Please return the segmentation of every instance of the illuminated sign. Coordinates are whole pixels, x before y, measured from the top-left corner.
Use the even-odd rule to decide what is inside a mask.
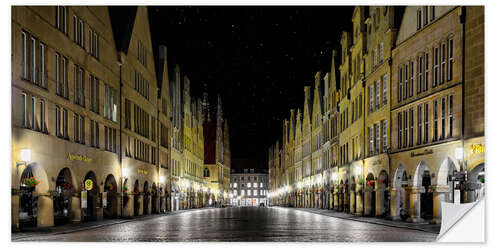
[[[472,154],[475,154],[484,153],[485,149],[485,148],[484,144],[474,144],[469,147],[469,148]]]
[[[146,174],[149,172],[147,170],[143,169],[137,169],[137,172],[142,174]]]
[[[78,161],[82,161],[88,163],[89,163],[93,160],[92,159],[84,155],[77,155],[70,153],[68,153],[68,160],[72,161],[76,160]]]
[[[85,184],[84,182],[85,188],[87,190],[92,190],[93,188],[93,181],[90,179],[85,180]]]

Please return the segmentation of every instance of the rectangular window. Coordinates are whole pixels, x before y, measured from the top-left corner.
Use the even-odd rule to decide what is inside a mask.
[[[423,123],[422,116],[422,107],[420,104],[417,109],[417,121],[418,125],[417,130],[417,145],[420,145],[422,142],[422,121]]]
[[[434,55],[433,64],[433,87],[436,87],[438,82],[438,49],[436,46],[434,49],[433,57]]]
[[[85,144],[85,126],[84,117],[82,116],[80,116],[80,143]]]
[[[402,136],[402,121],[401,112],[399,112],[398,115],[398,148],[401,148]]]
[[[46,132],[45,117],[45,102],[44,100],[40,100],[40,122],[41,130],[42,132]]]
[[[423,23],[424,26],[427,25],[428,21],[428,8],[429,7],[425,6],[423,8],[423,21],[424,25]]]
[[[60,125],[61,123],[60,110],[59,106],[56,105],[56,136],[60,137],[61,135],[61,130]]]
[[[21,36],[21,37],[22,61],[22,77],[23,79],[27,79],[28,78],[27,73],[27,44],[26,46],[27,40],[27,36],[25,32],[23,30]]]
[[[383,77],[383,105],[386,105],[387,104],[388,96],[387,97],[388,93],[388,82],[387,75],[386,73]]]
[[[430,21],[433,21],[435,17],[435,6],[430,6]]]
[[[79,45],[84,48],[85,48],[84,30],[84,24],[83,20],[80,19],[79,22],[80,26],[79,35],[80,33]]]
[[[438,140],[438,100],[434,100],[433,115],[433,140],[436,141]]]
[[[446,52],[445,48],[445,44],[443,43],[441,46],[441,67],[440,71],[441,75],[440,80],[440,84],[443,84],[445,80],[445,71],[446,67],[445,52]]]
[[[30,68],[30,74],[32,83],[37,83],[36,78],[36,39],[32,37],[31,40],[31,47],[30,52],[31,56],[30,61],[31,61]]]
[[[62,32],[67,35],[67,8],[64,6],[56,6],[56,28]]]
[[[453,95],[450,95],[449,98],[449,137],[452,137],[453,135]]]
[[[453,41],[451,38],[448,42],[448,81],[451,81],[453,77]]]
[[[93,38],[93,31],[90,27],[89,30],[89,52],[92,56],[94,52],[94,50],[93,45],[94,47]]]
[[[408,64],[405,64],[404,67],[404,82],[403,89],[404,87],[403,94],[403,100],[404,100],[409,96],[409,92],[408,77],[409,76],[408,71]]]
[[[372,155],[374,154],[374,148],[373,127],[369,127],[369,154]]]
[[[420,91],[423,91],[423,84],[422,74],[423,64],[423,60],[422,56],[419,56],[418,59],[418,74],[417,78],[418,84],[418,89],[420,89]]]
[[[382,123],[382,151],[385,152],[386,152],[387,148],[387,120],[383,120]]]
[[[67,122],[68,122],[67,112],[68,114],[67,109],[63,108],[62,113],[62,121],[63,125],[62,126],[63,132],[63,136],[64,138],[68,138],[68,126]]]
[[[56,53],[56,93],[57,95],[61,95],[61,91],[60,74],[60,57],[59,53]]]
[[[39,44],[40,52],[40,59],[39,66],[40,82],[40,86],[44,88],[46,88],[46,82],[45,63],[45,50],[46,46],[42,43]]]
[[[36,113],[36,99],[37,98],[33,97],[31,99],[31,109],[32,119],[31,129],[36,130],[37,130]]]
[[[84,86],[84,73],[83,68],[80,68],[79,73],[80,80],[79,87],[79,95],[80,93],[79,99],[79,103],[81,106],[85,106]]]
[[[427,52],[425,53],[424,62],[424,70],[425,68],[424,77],[423,91],[426,91],[428,89],[429,75],[429,53]]]
[[[424,128],[424,143],[427,143],[428,141],[428,119],[429,121],[428,112],[428,105],[429,104],[425,103],[424,116],[425,123]]]
[[[74,117],[74,140],[75,142],[79,142],[79,117],[75,112]]]
[[[406,111],[404,111],[404,125],[403,142],[403,147],[407,147],[408,137],[408,112]]]
[[[398,101],[400,102],[402,99],[402,67],[399,67],[398,76]]]
[[[380,51],[379,53],[380,63],[383,63],[383,59],[384,45],[383,43],[380,43],[379,47]]]
[[[379,109],[380,107],[380,81],[379,79],[376,83],[376,109]]]
[[[377,53],[377,49],[374,49],[373,52],[373,68],[375,69],[377,65],[377,58],[378,60]]]
[[[78,20],[76,15],[74,15],[73,18],[73,28],[74,42],[78,44]]]
[[[99,59],[99,38],[98,34],[94,31],[94,57],[97,59]]]
[[[418,9],[417,12],[417,30],[420,30],[422,26],[422,15],[421,11],[422,13],[421,9]]]
[[[414,115],[413,108],[410,108],[409,112],[409,146],[412,147],[413,145],[414,127]]]
[[[375,140],[375,153],[380,153],[380,127],[378,123],[376,123],[374,124]]]
[[[374,110],[374,86],[372,85],[370,85],[369,90],[369,104],[370,112],[373,112]]]
[[[61,94],[63,97],[68,98],[68,90],[67,73],[67,59],[64,57],[62,57],[62,64],[61,62],[62,70],[62,81],[61,88],[62,86]]]
[[[445,120],[446,112],[445,114],[446,104],[446,99],[443,97],[441,100],[441,137],[439,138],[444,139],[445,137]]]

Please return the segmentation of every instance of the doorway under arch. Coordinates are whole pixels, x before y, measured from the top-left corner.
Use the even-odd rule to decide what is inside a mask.
[[[63,168],[59,173],[56,180],[55,195],[53,198],[54,220],[54,225],[60,225],[65,224],[70,222],[71,214],[71,207],[72,195],[74,191],[74,185],[72,181],[72,176],[71,171],[67,168]]]
[[[371,173],[369,173],[366,178],[366,183],[365,194],[365,216],[375,216],[376,208],[376,198],[375,187],[376,185],[374,175]]]
[[[32,166],[27,166],[21,174],[20,183],[19,220],[20,228],[31,227],[37,227],[38,203],[38,197],[35,192],[36,187],[37,179],[34,175]]]
[[[112,174],[109,174],[106,178],[104,189],[106,193],[107,198],[106,205],[104,209],[104,218],[116,218],[118,215],[118,194],[119,196],[117,182]]]
[[[156,184],[153,181],[151,191],[152,200],[151,204],[151,213],[154,214],[158,213],[158,192]]]
[[[134,216],[138,216],[140,211],[140,202],[139,197],[140,199],[139,181],[137,179],[134,184],[134,190],[133,188],[134,196]]]
[[[150,197],[150,193],[149,186],[147,181],[145,181],[143,189],[143,214],[145,215],[150,213],[149,206]]]
[[[395,209],[396,210],[392,212],[392,216],[400,218],[405,221],[409,216],[409,195],[407,190],[408,184],[408,179],[406,171],[404,167],[401,165],[396,169],[393,186],[396,190],[395,199],[396,204]]]
[[[377,209],[377,215],[383,217],[388,216],[390,212],[390,192],[387,187],[388,187],[388,175],[386,171],[382,170],[379,175],[377,183],[377,192],[379,192],[378,197],[381,200],[376,204],[381,207]]]
[[[84,221],[93,221],[97,220],[98,207],[100,207],[99,203],[98,205],[99,199],[99,189],[97,179],[95,174],[93,171],[89,171],[86,175],[83,181],[84,184],[88,179],[92,181],[92,189],[88,190],[85,190],[85,185],[84,185],[84,189],[87,194],[87,206],[84,210]]]

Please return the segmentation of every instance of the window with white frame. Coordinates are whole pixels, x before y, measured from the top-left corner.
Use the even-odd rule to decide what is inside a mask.
[[[369,90],[369,104],[370,112],[373,112],[374,110],[374,86],[372,85],[370,85]]]
[[[40,100],[40,124],[41,130],[42,132],[46,132],[47,128],[46,130],[45,113],[45,102],[44,100]]]
[[[257,190],[253,190],[253,195],[255,196],[259,195],[257,193],[258,191]]]
[[[21,33],[21,37],[22,61],[21,59],[22,65],[21,70],[23,79],[27,79],[27,57],[27,35],[23,30]]]
[[[383,120],[382,123],[382,148],[383,152],[386,152],[387,148],[387,120]]]
[[[417,108],[417,145],[420,145],[422,142],[422,121],[423,123],[422,116],[422,107],[420,104]]]
[[[379,48],[380,52],[379,53],[380,63],[383,63],[383,57],[384,47],[384,43],[380,43]]]
[[[383,77],[383,96],[382,101],[383,99],[383,105],[386,105],[388,100],[388,80],[387,75],[386,73]]]
[[[453,77],[453,41],[454,40],[450,39],[448,41],[448,76],[448,81],[451,81]]]
[[[441,137],[439,138],[444,139],[445,137],[445,120],[446,115],[445,111],[446,107],[446,99],[443,97],[441,100]]]
[[[373,131],[373,127],[370,126],[369,129],[369,154],[372,155],[373,155],[374,151],[373,147],[374,145]]]
[[[61,135],[61,116],[60,112],[61,114],[60,108],[57,104],[56,107],[56,136],[60,137]]]
[[[452,137],[453,135],[453,95],[450,95],[449,98],[449,122],[449,137]]]
[[[446,53],[445,46],[446,46],[444,42],[441,46],[441,55],[440,53],[441,59],[441,67],[440,71],[441,75],[440,80],[440,84],[443,84],[445,80],[445,72],[446,66],[445,51]]]
[[[425,52],[424,59],[424,70],[425,70],[424,74],[424,78],[423,91],[426,91],[428,89],[429,79],[429,53],[427,52]]]
[[[374,49],[373,52],[373,68],[375,69],[377,65],[377,59],[378,61],[377,54],[377,49]]]
[[[429,120],[428,111],[428,103],[425,103],[424,110],[424,118],[425,122],[424,127],[424,143],[427,143],[428,141],[428,124]]]
[[[31,125],[31,129],[36,130],[38,129],[36,115],[36,99],[33,95],[31,98],[31,113],[32,117],[31,120],[32,124]]]
[[[436,47],[434,48],[433,59],[433,87],[436,87],[438,83],[438,51],[439,51],[438,47]]]
[[[376,98],[375,103],[377,111],[380,107],[380,80],[377,80],[376,85]]]
[[[251,183],[247,183],[247,187],[250,188],[251,187]]]
[[[376,154],[378,154],[380,151],[380,127],[378,123],[376,123],[374,124],[375,140],[375,149],[374,149]]]
[[[256,188],[258,187],[258,184],[257,183],[253,183],[253,187]]]
[[[403,67],[399,66],[398,75],[398,101],[400,102],[402,99],[402,68]]]
[[[413,138],[414,132],[413,134],[414,128],[414,113],[413,108],[410,108],[409,111],[409,143],[408,143],[411,148],[413,145]]]
[[[433,141],[437,141],[438,139],[438,100],[434,100],[433,111]]]
[[[407,147],[408,130],[408,112],[406,111],[403,112],[404,116],[404,124],[403,141],[403,147]]]

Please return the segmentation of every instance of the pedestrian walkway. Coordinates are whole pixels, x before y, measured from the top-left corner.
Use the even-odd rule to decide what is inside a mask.
[[[422,223],[412,223],[401,221],[394,221],[376,217],[363,217],[357,216],[350,214],[331,210],[312,208],[287,208],[288,209],[294,209],[323,215],[333,217],[374,224],[396,227],[415,230],[437,234],[439,234],[441,225],[439,224],[430,224],[426,222]]]
[[[24,228],[19,232],[11,232],[11,241],[19,240],[25,238],[29,238],[37,236],[50,235],[64,234],[81,231],[92,229],[124,223],[135,221],[140,221],[154,219],[159,217],[179,214],[190,211],[194,211],[208,209],[214,209],[212,206],[207,208],[203,208],[173,211],[165,213],[159,214],[155,214],[145,215],[129,218],[106,219],[97,221],[92,221],[75,224],[67,224],[58,226],[43,228]]]

